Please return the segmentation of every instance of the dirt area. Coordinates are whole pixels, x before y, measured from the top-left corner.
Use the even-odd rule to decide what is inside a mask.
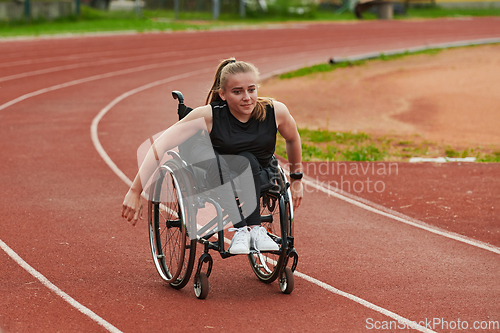
[[[500,91],[497,84],[500,73],[500,44],[447,50],[434,55],[423,54],[390,61],[371,61],[362,66],[356,66],[301,78],[285,80],[272,79],[264,83],[260,91],[260,95],[271,96],[285,103],[301,128],[364,132],[380,136],[388,134],[410,139],[418,135],[423,139],[442,145],[449,145],[459,149],[485,147],[500,150]],[[435,164],[431,163],[398,163],[398,174],[350,172],[352,165],[368,165],[364,163],[347,163],[348,167],[336,173],[322,173],[318,167],[322,162],[305,164],[308,175],[321,181],[333,181],[340,187],[342,183],[352,185],[358,180],[357,188],[343,189],[353,194],[430,224],[495,245],[500,247],[500,164],[460,163]],[[371,191],[366,187],[369,176],[372,186],[379,180],[378,192],[372,187]],[[389,163],[372,162],[373,166],[378,170]],[[317,167],[307,170],[308,165]],[[332,170],[336,164],[331,162]]]
[[[500,75],[500,45],[491,45],[447,50],[434,55],[423,54],[390,61],[371,61],[366,64],[300,78],[285,80],[273,79],[265,82],[260,91],[260,95],[271,96],[285,103],[291,111],[299,126],[314,129],[367,132],[377,135],[391,134],[398,135],[410,135],[419,134],[429,141],[471,147],[478,145],[500,145],[500,96],[498,82]]]

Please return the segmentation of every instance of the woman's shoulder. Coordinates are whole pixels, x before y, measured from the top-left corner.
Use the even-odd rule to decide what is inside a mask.
[[[282,123],[287,120],[288,117],[292,117],[288,109],[284,103],[277,101],[274,100],[273,103],[274,112],[276,120],[278,126]]]
[[[273,100],[272,103],[272,105],[275,110],[276,111],[281,112],[285,111],[287,112],[288,110],[285,104],[279,101],[275,100]]]

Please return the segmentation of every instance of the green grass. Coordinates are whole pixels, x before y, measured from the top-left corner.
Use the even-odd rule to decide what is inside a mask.
[[[329,72],[333,71],[339,68],[343,68],[355,66],[360,66],[364,65],[369,61],[373,61],[377,60],[388,61],[399,59],[409,56],[423,54],[431,55],[435,55],[441,52],[446,49],[430,49],[426,50],[411,52],[407,51],[399,54],[389,55],[382,54],[379,56],[371,58],[372,59],[353,61],[343,61],[336,63],[329,63],[314,65],[309,67],[301,68],[297,70],[281,74],[279,77],[281,79],[288,79],[305,76],[316,73]]]
[[[243,19],[236,13],[222,13],[219,20],[212,20],[211,12],[181,12],[177,21],[173,10],[149,10],[143,9],[138,16],[135,11],[126,12],[122,11],[101,11],[85,6],[81,6],[81,16],[74,15],[49,21],[45,19],[21,20],[14,20],[0,21],[0,37],[19,36],[36,36],[44,34],[81,33],[89,32],[116,31],[130,30],[140,32],[157,31],[194,30],[205,30],[213,28],[222,28],[226,27],[265,24],[293,21],[299,21],[314,20],[314,15],[310,12],[304,15],[290,14],[281,11],[271,10],[264,15],[255,11],[247,10],[247,17]],[[355,19],[351,13],[339,14],[329,13],[330,20],[338,20]]]
[[[344,68],[354,66],[359,66],[365,64],[366,61],[362,60],[358,61],[345,61],[333,64],[328,63],[322,64],[314,65],[310,67],[303,68],[290,72],[279,75],[281,79],[287,79],[291,78],[304,76],[309,75],[314,73],[329,72],[334,70],[338,68]]]
[[[460,147],[444,146],[423,139],[418,134],[407,137],[395,136],[381,136],[377,137],[366,133],[340,132],[320,130],[298,129],[302,142],[303,161],[407,161],[412,157],[476,157],[477,162],[500,162],[500,151],[496,146],[467,148]],[[286,148],[285,141],[282,137],[278,136],[276,151],[278,155],[286,157]]]
[[[409,9],[404,17],[409,19],[416,18],[441,18],[448,17],[452,18],[454,17],[458,18],[463,17],[473,17],[496,16],[500,16],[500,8],[495,8],[492,6],[488,8],[457,8],[449,9],[436,6],[425,5],[421,5],[416,7]]]
[[[0,21],[0,36],[16,36],[31,35],[35,36],[45,34],[76,33],[81,33],[109,31],[135,31],[139,32],[154,31],[181,30],[192,29],[204,29],[202,25],[185,21],[174,21],[173,12],[169,21],[169,13],[161,13],[164,15],[153,15],[157,12],[149,11],[143,11],[144,16],[138,17],[135,12],[100,11],[82,5],[80,18],[75,15],[50,21],[43,19],[39,19],[28,22],[24,20],[10,21]],[[153,19],[147,16],[155,16]]]
[[[27,21],[23,20],[11,21],[0,21],[0,37],[14,36],[71,33],[131,30],[140,32],[194,29],[199,30],[237,25],[247,25],[264,24],[297,21],[335,21],[356,20],[351,12],[338,13],[333,9],[324,9],[314,6],[304,6],[300,0],[276,0],[274,5],[270,6],[267,13],[263,13],[255,9],[247,8],[247,18],[240,18],[236,9],[229,13],[223,13],[218,21],[212,20],[210,11],[198,12],[181,12],[179,20],[175,20],[174,10],[142,10],[140,17],[133,12],[98,11],[85,6],[81,6],[81,16],[74,15],[69,17],[56,19],[50,22],[42,19]],[[437,7],[424,6],[417,8],[410,8],[405,16],[395,15],[395,19],[477,16],[500,16],[500,8],[478,9],[445,9]],[[369,13],[365,14],[365,20],[376,19],[376,15]],[[302,8],[303,12],[290,12],[289,8]],[[337,65],[342,66],[356,65],[355,63]]]

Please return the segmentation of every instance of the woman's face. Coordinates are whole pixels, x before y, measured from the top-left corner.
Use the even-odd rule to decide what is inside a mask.
[[[257,97],[257,79],[256,74],[252,72],[246,73],[239,73],[228,76],[224,89],[219,90],[219,94],[222,99],[226,101],[231,112],[238,120],[245,122],[250,119],[252,112],[256,105]]]

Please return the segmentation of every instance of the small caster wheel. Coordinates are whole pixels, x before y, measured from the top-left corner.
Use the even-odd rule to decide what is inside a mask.
[[[202,273],[198,274],[195,276],[194,287],[195,294],[198,299],[204,299],[207,297],[209,290],[209,286],[207,274],[202,272]]]
[[[280,274],[279,283],[280,288],[281,292],[285,294],[289,294],[293,291],[294,287],[294,276],[292,271],[289,267],[285,267],[284,271]]]

